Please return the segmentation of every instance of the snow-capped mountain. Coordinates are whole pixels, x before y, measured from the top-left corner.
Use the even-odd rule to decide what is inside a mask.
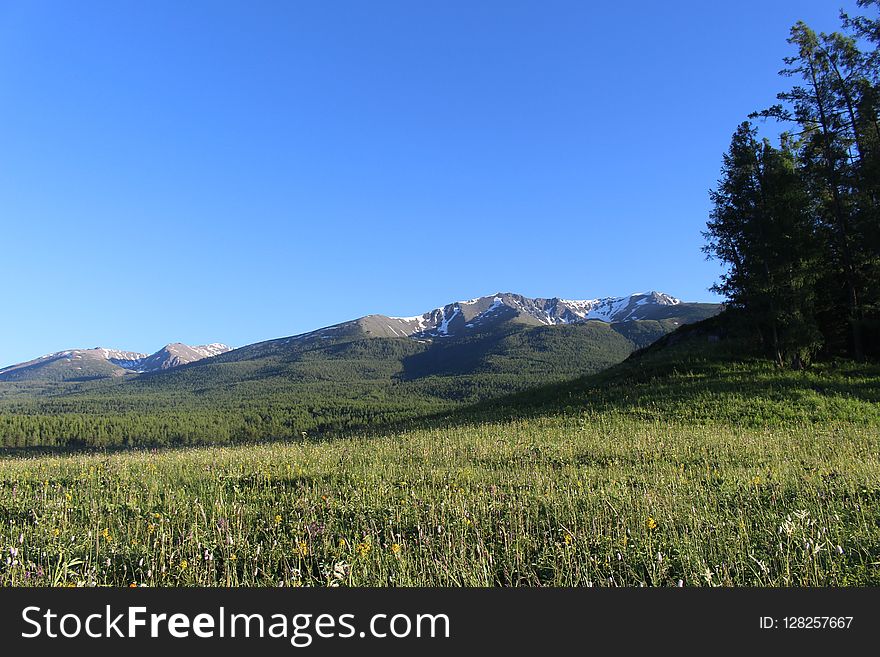
[[[374,314],[304,333],[243,346],[219,357],[223,363],[273,357],[301,349],[308,345],[324,344],[328,346],[368,338],[407,338],[422,342],[450,343],[459,339],[486,335],[497,331],[504,333],[521,328],[581,324],[597,322],[620,327],[620,333],[662,335],[680,325],[701,320],[720,312],[721,304],[686,302],[665,293],[653,291],[618,297],[605,297],[582,300],[571,300],[559,298],[530,298],[518,294],[502,292],[448,304],[415,316],[403,317]],[[631,323],[655,320],[652,326],[634,327]]]
[[[0,369],[0,381],[43,380],[77,380],[121,376],[128,373],[142,373],[167,369],[231,351],[229,346],[219,343],[213,343],[208,345],[190,346],[179,343],[172,343],[151,354],[98,347],[90,349],[74,349],[51,353],[29,361]]]
[[[457,301],[413,317],[400,317],[374,314],[305,333],[248,345],[235,350],[222,358],[230,361],[259,357],[285,345],[313,341],[336,342],[366,337],[385,338],[410,338],[420,340],[448,340],[493,330],[510,322],[528,326],[580,324],[590,321],[598,321],[613,324],[642,320],[666,320],[669,328],[706,318],[722,310],[720,304],[684,302],[668,294],[653,291],[620,297],[608,297],[585,300],[568,300],[560,298],[531,298],[512,293],[498,293],[463,301]]]
[[[690,304],[664,293],[653,291],[620,297],[608,297],[585,300],[570,300],[559,298],[529,298],[515,293],[498,293],[464,301],[457,301],[413,317],[391,317],[374,314],[358,320],[368,333],[388,337],[441,338],[459,336],[478,330],[482,330],[498,322],[511,320],[521,323],[537,325],[575,324],[595,320],[612,323],[640,320],[673,318],[696,305],[714,306],[714,304]]]
[[[128,368],[136,372],[148,372],[168,369],[224,353],[231,350],[227,345],[219,343],[212,343],[208,345],[191,346],[180,343],[170,343],[150,356],[145,356]]]

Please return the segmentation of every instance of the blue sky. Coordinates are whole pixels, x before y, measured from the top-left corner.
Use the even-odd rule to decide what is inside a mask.
[[[789,26],[800,18],[818,30],[837,30],[837,4],[819,0],[657,3],[523,2],[42,2],[0,2],[0,239],[3,277],[0,366],[64,348],[104,346],[151,352],[170,341],[246,343],[289,335],[373,312],[409,316],[451,301],[504,290],[535,296],[587,298],[656,289],[690,300],[707,300],[718,268],[700,253],[701,237],[722,154],[735,127],[749,112],[771,104],[786,82],[778,76]]]

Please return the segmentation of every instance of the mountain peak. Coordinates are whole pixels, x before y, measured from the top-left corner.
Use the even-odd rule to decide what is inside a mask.
[[[206,345],[191,346],[180,342],[174,342],[166,345],[155,353],[143,359],[134,371],[145,372],[168,369],[224,353],[232,349],[223,343],[213,343]]]

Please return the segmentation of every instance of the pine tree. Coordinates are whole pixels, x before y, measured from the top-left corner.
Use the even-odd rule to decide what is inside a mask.
[[[880,213],[877,206],[880,193],[880,127],[878,111],[880,97],[879,72],[880,19],[842,15],[844,26],[851,34],[817,34],[801,21],[792,28],[789,40],[798,53],[785,59],[787,67],[780,74],[789,77],[800,77],[801,83],[778,95],[782,103],[752,115],[779,119],[797,125],[796,157],[799,172],[814,203],[816,231],[824,246],[822,289],[828,306],[820,315],[820,322],[831,352],[845,351],[837,342],[848,343],[848,351],[860,360],[880,339]],[[861,6],[880,5],[877,0],[863,0]],[[873,45],[873,49],[860,49],[865,43]]]
[[[813,229],[810,198],[797,172],[790,140],[784,136],[780,149],[775,148],[766,140],[758,141],[756,129],[746,122],[739,126],[724,157],[722,176],[717,188],[710,193],[714,208],[704,234],[708,241],[703,251],[728,265],[728,270],[714,289],[728,298],[733,307],[741,309],[758,330],[771,355],[779,365],[803,366],[823,343],[816,322],[816,285],[819,275],[817,242]]]

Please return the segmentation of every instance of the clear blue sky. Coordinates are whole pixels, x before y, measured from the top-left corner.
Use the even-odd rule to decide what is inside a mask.
[[[64,348],[104,346],[151,352],[170,341],[246,343],[289,335],[373,312],[409,316],[451,301],[503,290],[534,296],[588,298],[656,288],[688,300],[706,300],[718,269],[699,252],[712,188],[731,134],[748,112],[769,105],[786,82],[778,76],[789,26],[800,18],[818,30],[837,30],[837,3],[825,0],[708,2],[465,1],[371,2],[73,2],[0,0],[0,228],[2,275],[0,366]]]

